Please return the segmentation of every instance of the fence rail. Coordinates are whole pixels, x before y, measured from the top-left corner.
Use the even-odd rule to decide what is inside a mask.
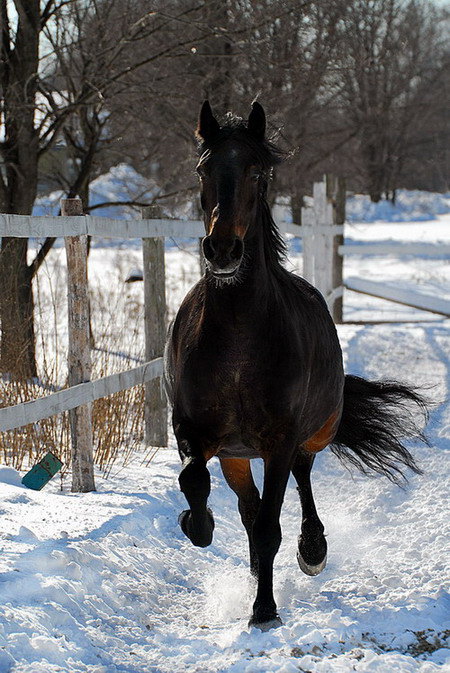
[[[61,237],[87,235],[105,238],[143,238],[166,237],[180,237],[184,238],[204,236],[204,224],[199,220],[138,219],[128,220],[121,220],[97,216],[32,216],[9,214],[0,214],[0,236],[8,236],[22,238],[32,238]]]
[[[400,288],[391,284],[382,282],[374,281],[353,277],[348,277],[345,282],[344,287],[352,291],[387,300],[406,306],[448,317],[450,317],[450,301],[422,292],[418,292],[412,289]]]
[[[391,242],[393,243],[372,244],[374,243],[346,244],[338,247],[339,255],[394,255],[398,256],[413,255],[435,258],[444,258],[450,256],[450,245],[446,244],[420,243],[399,243]]]
[[[26,402],[0,409],[0,431],[7,431],[27,425],[92,402],[96,400],[147,382],[163,375],[163,358],[158,358],[138,367],[92,381],[79,384],[35,400]]]

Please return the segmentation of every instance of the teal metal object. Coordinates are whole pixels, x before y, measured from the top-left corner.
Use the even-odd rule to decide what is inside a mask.
[[[41,490],[61,468],[63,464],[53,453],[48,452],[42,460],[33,467],[22,479],[22,484],[31,489],[36,490]]]

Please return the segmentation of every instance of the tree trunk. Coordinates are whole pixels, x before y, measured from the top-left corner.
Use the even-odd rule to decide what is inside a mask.
[[[304,198],[302,194],[296,193],[291,193],[291,210],[293,221],[293,223],[301,226],[302,222],[302,209],[304,206]]]
[[[37,376],[35,350],[34,317],[33,313],[34,307],[32,287],[32,276],[26,261],[28,243],[27,239],[8,238],[3,237],[1,249],[0,284],[2,290],[0,294],[0,304],[2,335],[0,355],[0,367],[2,372],[10,374],[15,379],[31,378]]]
[[[39,63],[39,40],[41,21],[39,0],[16,0],[14,4],[17,15],[17,24],[15,35],[8,20],[8,5],[2,0],[1,7],[2,30],[0,68],[3,103],[2,116],[4,139],[0,146],[2,163],[4,167],[1,184],[0,211],[8,213],[31,214],[37,187],[38,136],[34,124],[35,110],[36,80]],[[10,374],[15,378],[28,378],[36,375],[35,345],[32,282],[32,271],[27,262],[28,240],[3,237],[1,246],[0,267],[0,314],[2,331],[0,351],[0,366],[2,371]]]

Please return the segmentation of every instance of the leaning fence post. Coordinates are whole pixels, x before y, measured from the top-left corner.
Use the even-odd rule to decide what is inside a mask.
[[[165,261],[164,256],[164,238],[143,238],[144,304],[145,342],[145,357],[147,362],[163,355],[166,333]],[[145,444],[152,446],[167,446],[168,441],[167,430],[167,406],[160,377],[145,384],[145,405],[144,409],[145,423]],[[150,206],[142,209],[142,219],[161,219],[161,209],[157,206]]]
[[[89,381],[91,376],[91,363],[87,269],[87,235],[65,237],[67,264],[68,308],[69,347],[68,354],[68,384],[72,386]],[[85,404],[69,411],[72,449],[72,492],[87,492],[95,490],[93,462],[93,447],[91,405]],[[61,216],[78,216],[83,215],[81,198],[61,199]]]

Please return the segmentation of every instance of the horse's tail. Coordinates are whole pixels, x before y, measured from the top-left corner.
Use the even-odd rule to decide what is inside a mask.
[[[348,462],[354,465],[365,474],[372,472],[381,473],[397,484],[407,480],[403,471],[408,468],[417,473],[422,473],[410,452],[401,443],[402,439],[408,438],[427,443],[422,430],[428,417],[425,401],[416,391],[405,385],[392,381],[369,381],[355,376],[345,375],[343,413],[339,428],[330,448],[343,462]]]

